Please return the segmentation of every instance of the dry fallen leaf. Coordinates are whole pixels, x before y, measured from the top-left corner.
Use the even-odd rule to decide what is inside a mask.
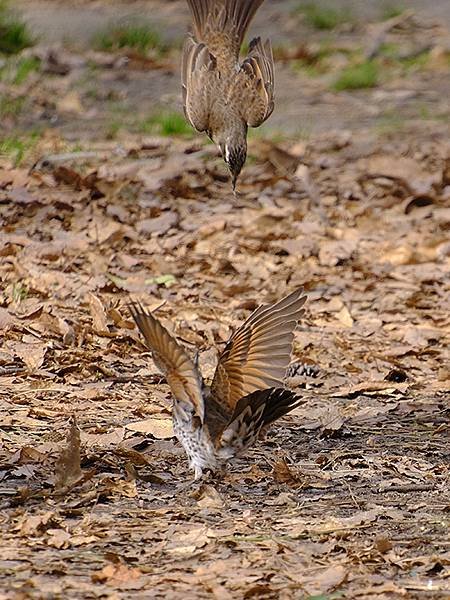
[[[343,306],[341,310],[335,314],[336,318],[345,326],[348,327],[352,327],[354,321],[347,307]]]
[[[178,214],[172,211],[166,211],[159,216],[152,219],[145,219],[139,223],[139,231],[146,235],[150,234],[155,233],[162,235],[168,231],[172,227],[176,225],[178,221]]]
[[[78,92],[72,89],[67,95],[57,101],[57,107],[58,111],[65,113],[80,114],[83,112],[83,107],[81,101],[80,96]]]
[[[55,466],[55,491],[60,492],[76,484],[82,477],[82,473],[80,463],[80,430],[77,424],[75,414],[70,419],[68,432],[65,446],[62,450]]]
[[[13,319],[11,315],[7,309],[3,308],[0,307],[0,331],[5,331],[9,328],[10,328],[13,322]]]
[[[350,240],[326,241],[321,243],[319,253],[319,260],[321,265],[326,266],[333,266],[337,265],[343,261],[349,260],[354,252],[356,251],[357,243],[355,240],[348,239]]]
[[[125,427],[119,427],[107,433],[91,434],[87,432],[82,431],[80,435],[82,444],[88,447],[95,446],[101,446],[105,447],[112,446],[117,446],[123,440],[125,433]]]
[[[180,558],[189,556],[195,553],[197,549],[202,548],[208,544],[215,536],[212,530],[209,529],[204,526],[193,526],[189,532],[185,533],[181,533],[173,537],[166,548],[166,552],[172,555]]]
[[[210,485],[203,486],[197,499],[197,505],[202,509],[222,509],[224,506],[224,502],[223,498],[216,488]]]
[[[135,480],[129,480],[106,478],[102,483],[105,491],[115,496],[119,497],[130,498],[134,498],[138,496],[138,491],[137,486]]]
[[[105,583],[114,586],[118,584],[127,583],[135,580],[141,577],[142,573],[138,568],[130,567],[124,564],[120,563],[118,564],[108,564],[99,571],[96,571],[91,574],[91,578],[94,583]]]
[[[293,470],[287,463],[285,459],[281,458],[281,459],[276,461],[273,465],[273,475],[275,480],[279,483],[285,483],[291,486],[297,486],[301,485],[301,477],[296,473]]]
[[[307,592],[312,595],[324,594],[338,588],[346,579],[348,571],[343,565],[333,565],[318,573],[312,578],[309,578],[309,581],[305,581],[304,586]]]
[[[95,332],[99,335],[109,334],[109,331],[106,313],[102,303],[99,298],[92,293],[88,293],[87,298],[89,305],[91,314],[93,321],[93,328]]]
[[[152,436],[158,439],[168,439],[174,437],[172,418],[154,416],[147,419],[127,424],[126,429]]]
[[[21,342],[17,342],[12,345],[12,348],[15,354],[23,361],[30,371],[35,371],[43,365],[46,353],[48,348],[48,344],[35,341],[29,343]]]
[[[50,525],[55,523],[59,520],[56,517],[54,512],[50,511],[47,511],[42,514],[32,515],[24,514],[19,524],[18,528],[22,536],[29,536],[38,535],[39,533],[48,529]]]
[[[48,529],[47,532],[48,536],[47,541],[47,545],[51,546],[58,549],[70,547],[71,534],[66,531],[62,529]]]

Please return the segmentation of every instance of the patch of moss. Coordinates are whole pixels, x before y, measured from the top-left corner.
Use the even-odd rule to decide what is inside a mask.
[[[0,53],[9,55],[16,54],[24,49],[33,45],[34,40],[25,22],[23,21],[11,11],[9,4],[6,0],[0,0]]]
[[[6,95],[0,96],[0,121],[2,117],[16,117],[22,112],[25,101],[25,96],[20,96],[16,97],[5,94]]]
[[[399,5],[388,2],[382,3],[381,12],[381,20],[388,20],[396,17],[401,15],[405,10],[404,6]]]
[[[307,24],[316,29],[321,30],[331,30],[344,23],[351,22],[352,20],[349,8],[336,8],[331,2],[329,3],[309,2],[305,3],[302,2],[295,11],[302,14],[303,14]]]
[[[36,132],[31,135],[26,137],[14,136],[10,136],[0,139],[0,156],[6,156],[12,159],[16,166],[24,160],[28,152],[33,149],[37,141],[38,135]]]
[[[0,80],[13,85],[19,85],[25,81],[31,73],[39,70],[40,66],[40,60],[34,57],[30,57],[20,58],[12,57],[6,61],[4,65],[0,70]]]
[[[366,61],[353,65],[343,69],[333,84],[333,89],[337,91],[363,89],[377,87],[379,80],[379,69],[377,65],[374,61]]]
[[[94,45],[101,50],[113,52],[122,49],[132,49],[144,56],[149,50],[153,50],[160,54],[166,53],[168,48],[167,44],[163,39],[159,32],[152,26],[145,24],[139,25],[131,24],[125,25],[115,25],[97,34],[94,38]]]
[[[177,112],[163,111],[164,112],[157,113],[149,117],[139,124],[139,128],[141,132],[146,133],[158,134],[164,136],[192,136],[194,132],[191,126],[187,122],[183,115]]]

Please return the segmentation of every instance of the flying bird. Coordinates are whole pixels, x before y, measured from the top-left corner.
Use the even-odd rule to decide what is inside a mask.
[[[197,479],[201,478],[203,470],[208,469],[214,472],[254,443],[263,429],[298,405],[301,399],[290,390],[283,388],[283,381],[291,356],[294,329],[304,313],[303,307],[306,298],[301,287],[276,303],[259,307],[231,336],[219,358],[211,386],[205,384],[195,361],[191,360],[184,348],[169,333],[155,316],[138,303],[132,302],[129,306],[130,312],[144,338],[158,369],[165,375],[173,397],[173,418],[174,432],[184,448]]]
[[[258,128],[271,114],[274,107],[274,67],[272,49],[269,40],[262,42],[259,36],[250,42],[246,58],[241,63],[239,58],[240,50],[246,32],[253,17],[264,0],[188,0],[193,19],[193,34],[189,34],[184,45],[182,60],[182,84],[184,111],[187,119],[196,130],[206,133],[217,145],[231,173],[233,189],[246,159],[247,151],[247,131],[249,126]]]

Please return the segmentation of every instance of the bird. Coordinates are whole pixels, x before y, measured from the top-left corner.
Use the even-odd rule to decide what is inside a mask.
[[[206,132],[210,139],[219,147],[221,154],[231,173],[233,191],[235,191],[237,179],[246,160],[247,152],[247,127],[258,127],[272,115],[274,107],[274,63],[270,39],[263,43],[260,37],[253,38],[249,44],[247,56],[240,62],[240,49],[246,32],[254,15],[264,0],[188,0],[193,19],[193,34],[188,34],[183,48],[181,69],[183,105],[186,118],[197,132]]]
[[[223,468],[227,462],[242,453],[257,440],[269,425],[298,406],[301,400],[293,391],[283,387],[283,381],[290,359],[295,328],[303,314],[306,297],[302,288],[298,288],[276,303],[261,305],[249,317],[230,337],[221,353],[210,385],[203,379],[198,367],[198,353],[194,360],[153,314],[136,301],[131,301],[127,306],[151,353],[155,364],[165,377],[173,398],[172,416],[174,432],[186,452],[190,466],[194,471],[194,480],[201,479],[204,469],[214,473]]]

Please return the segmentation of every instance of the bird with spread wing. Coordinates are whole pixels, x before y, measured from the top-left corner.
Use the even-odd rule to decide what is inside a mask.
[[[185,450],[196,479],[200,478],[204,469],[216,470],[254,443],[263,429],[298,405],[300,398],[282,386],[291,355],[294,329],[304,312],[303,308],[306,298],[302,289],[298,289],[276,303],[260,306],[231,336],[219,358],[211,386],[206,386],[196,365],[177,341],[169,333],[155,316],[137,303],[131,302],[129,309],[152,354],[156,366],[165,376],[173,397],[173,417],[174,431]]]
[[[259,127],[271,114],[274,107],[274,65],[270,40],[263,43],[258,36],[250,42],[246,58],[240,63],[239,54],[243,39],[253,17],[264,0],[187,0],[193,17],[194,33],[188,36],[184,45],[182,60],[182,84],[184,111],[187,119],[196,130],[206,133],[217,145],[231,173],[233,189],[246,159],[247,151],[247,127]]]

